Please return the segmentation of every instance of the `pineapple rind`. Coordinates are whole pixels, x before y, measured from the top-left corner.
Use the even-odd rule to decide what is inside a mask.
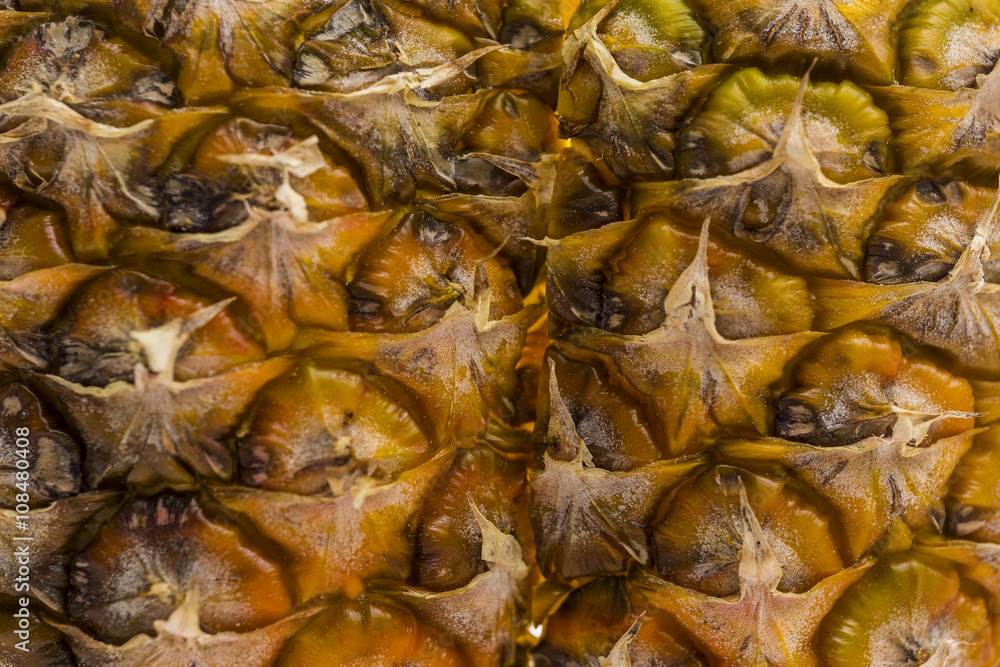
[[[997,406],[1000,394],[1000,224],[996,224],[999,85],[993,0],[751,2],[592,0],[576,8],[551,1],[215,0],[0,0],[0,415],[0,468],[14,489],[17,466],[8,426],[24,421],[32,433],[33,618],[39,664],[522,665],[783,664],[993,664],[1000,656]],[[15,562],[0,556],[2,607],[13,605]],[[15,503],[5,497],[0,540],[13,549]]]

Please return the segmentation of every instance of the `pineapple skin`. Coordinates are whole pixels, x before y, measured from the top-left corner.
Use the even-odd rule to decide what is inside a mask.
[[[548,225],[547,285],[550,337],[538,404],[534,513],[545,604],[546,632],[533,653],[537,665],[781,665],[998,664],[996,549],[990,526],[999,472],[991,428],[1000,349],[995,254],[998,243],[995,98],[996,59],[989,46],[1000,28],[996,3],[938,2],[885,3],[641,2],[583,2],[568,22],[557,116],[564,139]],[[651,477],[654,469],[691,463],[697,466],[674,481]]]
[[[24,0],[0,5],[0,209],[0,472],[4,480],[0,605],[4,609],[2,663],[50,665],[809,665],[1000,664],[1000,430],[1000,225],[997,221],[1000,7],[992,1],[930,0],[873,3],[592,0],[573,7],[530,0],[472,3],[302,0],[166,3],[149,0]],[[30,432],[31,656],[15,648],[17,547],[19,427]]]
[[[562,23],[558,7],[534,1],[453,7],[439,3],[297,0],[279,3],[27,2],[0,7],[5,151],[2,161],[3,475],[13,494],[3,497],[3,664],[78,665],[230,665],[513,664],[526,661],[531,588],[537,582],[527,476],[535,396],[544,343],[544,294],[538,283],[545,252],[524,237],[542,238],[559,142],[554,117]],[[24,485],[32,550],[31,587],[21,590],[16,581],[18,483]],[[15,646],[20,607],[27,608],[31,654]],[[31,474],[18,476],[19,450]]]

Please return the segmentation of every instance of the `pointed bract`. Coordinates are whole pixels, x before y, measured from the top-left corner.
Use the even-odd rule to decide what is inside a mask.
[[[599,658],[599,667],[632,667],[628,646],[638,633],[645,616],[644,611],[624,635],[618,640],[612,650],[607,657]]]
[[[844,281],[818,280],[814,288],[817,304],[818,324],[820,328],[833,329],[849,321],[870,319],[887,323],[921,343],[942,349],[951,354],[964,367],[992,374],[1000,369],[1000,286],[985,281],[984,262],[991,257],[990,242],[1000,224],[998,217],[999,191],[991,205],[981,216],[972,239],[950,272],[940,282],[921,282],[896,285],[877,285]]]
[[[437,593],[416,589],[381,589],[386,595],[393,595],[412,609],[419,619],[452,635],[470,658],[470,666],[479,667],[507,664],[514,656],[515,642],[524,620],[520,611],[524,605],[523,581],[530,570],[522,558],[521,547],[514,536],[502,532],[484,516],[469,496],[469,500],[483,537],[482,557],[488,564],[488,570],[477,576],[467,585],[459,589]]]
[[[764,664],[787,667],[818,664],[810,643],[819,624],[841,594],[871,566],[871,562],[863,562],[823,580],[803,595],[777,592],[777,584],[781,577],[781,567],[775,559],[743,491],[741,495],[744,521],[744,536],[740,567],[740,595],[736,598],[714,598],[659,579],[640,570],[631,579],[651,603],[668,611],[725,665],[753,667]]]
[[[646,566],[651,564],[647,527],[657,506],[668,490],[705,461],[699,457],[649,463],[624,472],[610,472],[594,466],[590,453],[578,434],[559,392],[555,374],[550,372],[550,400],[549,437],[561,458],[555,458],[547,449],[543,455],[543,466],[530,476],[532,491],[532,519],[535,526],[539,562],[544,573],[557,572],[567,579],[624,571],[632,559]]]
[[[343,329],[347,328],[348,294],[341,280],[356,253],[378,234],[389,217],[387,213],[354,213],[320,221],[300,220],[289,210],[265,210],[250,206],[247,221],[232,228],[213,233],[177,234],[147,228],[130,231],[125,238],[125,250],[134,253],[151,252],[187,263],[195,273],[243,298],[249,305],[254,322],[262,329],[269,350],[286,349],[294,337],[298,324]]]
[[[239,487],[219,488],[212,493],[223,506],[245,515],[263,534],[278,544],[288,555],[298,601],[307,601],[322,594],[343,592],[354,598],[364,590],[366,581],[373,578],[404,579],[409,573],[409,560],[412,552],[411,533],[413,519],[431,485],[450,460],[452,455],[447,449],[414,469],[400,473],[393,482],[384,482],[360,475],[340,496],[306,496],[258,491]]]
[[[439,100],[425,99],[414,91],[430,89],[455,77],[482,56],[499,46],[478,49],[438,67],[390,75],[367,87],[350,93],[311,93],[289,89],[250,91],[237,95],[233,102],[248,115],[265,115],[277,111],[300,115],[355,160],[363,173],[373,207],[380,208],[393,201],[404,202],[411,200],[419,187],[427,186],[440,190],[455,190],[455,167],[456,151],[463,132],[476,116],[490,91],[447,96]]]
[[[763,162],[732,175],[658,183],[636,184],[633,201],[634,211],[654,206],[665,206],[694,219],[708,217],[737,236],[759,243],[774,251],[796,269],[819,275],[857,277],[864,252],[862,240],[865,224],[877,210],[884,195],[902,176],[888,176],[841,184],[826,177],[808,143],[803,122],[803,97],[809,75],[801,81],[800,90],[771,157]]]
[[[763,457],[783,463],[814,488],[836,508],[848,528],[850,558],[858,558],[881,537],[897,516],[915,528],[940,530],[944,517],[942,501],[953,468],[972,444],[973,431],[941,439],[928,446],[920,446],[934,421],[957,417],[969,418],[969,413],[947,413],[940,415],[928,415],[898,411],[898,417],[890,435],[885,437],[875,436],[850,445],[834,447],[822,447],[773,439],[725,443],[720,446],[720,452],[738,459],[759,458]]]
[[[707,272],[708,221],[706,220],[696,258],[672,286],[664,302],[665,319],[660,328],[641,336],[619,335],[592,329],[580,329],[569,333],[566,338],[575,345],[608,355],[632,384],[651,399],[666,430],[665,437],[671,452],[677,455],[697,451],[705,439],[712,438],[725,431],[763,434],[767,432],[770,386],[782,377],[786,362],[821,334],[808,332],[739,340],[726,340],[717,331]]]
[[[139,334],[136,340],[147,347],[146,363],[135,365],[133,382],[115,381],[104,387],[86,386],[52,375],[39,375],[39,381],[63,403],[72,420],[90,445],[85,463],[85,479],[93,487],[127,482],[145,484],[171,483],[184,484],[200,478],[229,479],[233,468],[232,456],[221,440],[236,424],[245,409],[261,387],[291,366],[291,359],[275,358],[263,362],[246,364],[213,376],[180,382],[173,379],[177,353],[190,333],[220,312],[227,302],[195,311],[188,317]]]
[[[465,440],[483,433],[489,423],[504,423],[513,416],[516,382],[515,366],[521,354],[528,329],[539,316],[538,306],[529,306],[512,315],[489,321],[488,289],[479,287],[468,305],[455,301],[438,321],[423,331],[401,334],[338,333],[309,330],[301,337],[296,347],[309,348],[311,357],[327,361],[368,361],[380,373],[399,382],[413,392],[418,404],[437,429],[436,435],[440,442]]]
[[[123,0],[114,4],[119,18],[130,29],[159,39],[174,52],[180,62],[178,86],[188,104],[216,103],[223,100],[237,86],[283,85],[290,80],[298,22],[328,4],[323,0],[196,0],[179,5],[165,0]]]
[[[181,664],[191,667],[228,667],[239,664],[248,667],[269,667],[275,663],[286,641],[317,613],[319,609],[308,609],[294,614],[263,628],[244,633],[226,632],[215,634],[204,633],[199,624],[195,596],[186,596],[184,604],[174,611],[166,621],[155,621],[156,632],[154,636],[143,634],[137,635],[122,645],[106,644],[94,639],[74,626],[54,624],[67,635],[76,657],[83,667],[173,667]]]

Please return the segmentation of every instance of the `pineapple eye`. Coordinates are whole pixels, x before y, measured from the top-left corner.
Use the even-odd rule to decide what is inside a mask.
[[[648,415],[648,400],[636,391],[605,359],[562,343],[549,348],[546,354],[539,399],[538,433],[547,433],[551,407],[549,394],[547,390],[549,373],[554,373],[563,398],[578,434],[592,455],[595,465],[608,470],[617,471],[628,470],[659,459],[661,454],[656,442],[655,431]],[[573,451],[560,451],[560,442],[551,454],[558,458],[571,458]]]
[[[350,602],[338,602],[314,620],[290,640],[278,663],[283,667],[325,667],[329,665],[384,667],[403,664],[414,667],[458,667],[467,664],[451,638],[418,620],[402,607],[379,596],[374,596],[367,599]]]
[[[26,429],[30,436],[25,458],[20,456],[21,451],[9,445],[0,450],[0,478],[8,483],[11,489],[24,488],[29,497],[29,505],[33,508],[43,507],[58,499],[78,494],[81,488],[81,464],[79,448],[76,442],[59,428],[57,416],[48,404],[23,384],[13,382],[0,392],[0,442],[15,443],[17,429]],[[17,471],[25,466],[18,466],[19,459],[30,461],[31,474],[27,483],[19,482]],[[14,509],[18,504],[13,494],[0,498],[3,508]]]
[[[507,91],[502,91],[486,103],[473,121],[466,129],[462,138],[464,148],[461,159],[456,163],[457,178],[463,192],[511,196],[520,194],[528,188],[515,174],[503,169],[503,163],[493,163],[488,156],[502,156],[523,162],[536,163],[543,153],[554,149],[556,145],[555,126],[546,105],[535,96]]]
[[[462,233],[455,226],[448,222],[437,218],[423,211],[418,211],[413,215],[416,239],[426,247],[433,248],[450,242]]]
[[[89,446],[85,462],[85,479],[92,488],[132,483],[154,491],[172,485],[189,488],[195,478],[228,479],[232,473],[232,453],[221,440],[233,430],[240,416],[261,387],[292,365],[289,359],[263,359],[263,350],[247,338],[224,311],[234,298],[209,305],[176,289],[171,283],[119,269],[86,286],[65,324],[56,332],[61,353],[54,366],[88,385],[56,375],[39,375],[39,381],[55,396]]]
[[[952,533],[963,539],[985,542],[1000,542],[1000,487],[996,484],[997,471],[1000,466],[1000,426],[994,423],[975,437],[972,447],[959,464],[951,481],[949,495],[946,501],[949,510],[948,525]]]
[[[620,179],[638,178],[642,180],[673,177],[675,134],[688,112],[708,89],[722,78],[728,68],[716,65],[701,66],[700,49],[704,33],[683,2],[659,2],[652,11],[639,3],[612,4],[599,1],[582,5],[574,19],[578,26],[569,32],[564,47],[567,60],[557,103],[557,115],[562,136],[583,138],[591,150]]]
[[[550,151],[556,146],[555,125],[552,121],[549,110],[541,100],[532,95],[502,91],[486,103],[472,122],[466,128],[461,138],[467,153],[484,153],[503,156],[524,162],[537,162],[543,152]]]
[[[907,356],[897,337],[874,330],[847,329],[821,341],[792,371],[794,387],[779,396],[775,430],[781,437],[822,446],[844,446],[875,436],[881,436],[891,432],[900,410],[928,413],[971,412],[973,408],[972,392],[968,382],[949,373],[919,356]],[[933,425],[928,443],[960,433],[970,426],[969,419],[949,419]]]
[[[246,218],[246,208],[242,206],[225,207],[225,212],[219,210],[226,204],[231,194],[208,178],[199,174],[178,172],[170,175],[161,186],[164,203],[163,224],[168,231],[199,233],[220,231],[236,225]]]
[[[922,81],[934,87],[896,86],[875,87],[869,88],[876,100],[892,117],[893,140],[903,168],[908,173],[946,177],[961,176],[988,184],[994,183],[998,165],[997,148],[1000,143],[1000,125],[997,108],[1000,92],[1000,69],[994,60],[985,73],[974,76],[975,87],[961,87],[953,92],[947,84]],[[972,51],[977,48],[972,41],[967,47]]]
[[[425,503],[415,534],[414,569],[410,579],[417,585],[433,591],[444,591],[458,589],[470,583],[475,576],[487,571],[487,564],[481,560],[482,536],[469,502],[470,497],[488,519],[501,528],[521,536],[530,534],[527,512],[526,477],[523,466],[504,459],[487,447],[478,446],[459,451],[452,466],[439,482],[436,491]]]
[[[900,554],[887,557],[844,593],[818,630],[818,653],[823,664],[832,667],[852,667],[863,664],[901,665],[918,664],[938,659],[944,664],[987,664],[992,658],[990,613],[983,597],[972,589],[946,561],[928,556]]]
[[[994,0],[923,0],[913,6],[900,32],[899,43],[901,82],[905,85],[954,91],[964,88],[977,88],[977,76],[988,74],[993,68],[1000,53],[1000,8]]]
[[[319,8],[318,4],[307,2],[241,2],[237,5],[224,5],[198,0],[189,0],[151,6],[140,0],[124,0],[114,5],[115,16],[127,30],[155,39],[172,52],[178,64],[178,87],[187,105],[206,105],[224,102],[237,86],[276,86],[289,84],[295,45],[299,37],[299,25]],[[59,9],[74,11],[63,2],[58,2]]]
[[[317,31],[310,34],[297,53],[292,75],[295,84],[304,87],[324,86],[336,90],[339,78],[346,78],[349,84],[351,70],[361,70],[362,77],[374,70],[374,81],[379,77],[381,67],[391,66],[395,59],[386,36],[390,26],[385,15],[391,11],[380,3],[363,0],[354,0],[333,11],[325,11],[321,15],[329,15],[325,24]],[[315,22],[320,16],[310,17],[310,22]]]
[[[995,373],[1000,367],[1000,357],[997,353],[995,320],[997,316],[996,290],[989,281],[996,271],[992,248],[995,243],[998,199],[994,198],[993,202],[979,214],[971,240],[961,252],[953,268],[939,282],[921,282],[884,285],[846,281],[819,280],[814,283],[813,292],[816,299],[819,328],[828,330],[861,320],[872,320],[887,324],[921,344],[935,347],[949,354],[956,370],[978,373]],[[934,232],[927,236],[933,244]]]
[[[150,498],[130,500],[102,527],[92,542],[72,558],[66,607],[78,622],[103,640],[121,643],[140,633],[153,634],[154,621],[167,619],[189,596],[196,596],[201,626],[209,632],[242,631],[263,627],[286,616],[291,610],[291,601],[278,564],[255,546],[252,540],[223,515],[212,516],[210,509],[192,497],[167,493]]]
[[[89,385],[104,386],[116,380],[131,380],[136,364],[147,363],[142,348],[132,336],[132,332],[156,328],[176,318],[188,315],[207,304],[205,300],[178,288],[169,282],[132,271],[116,270],[87,285],[75,298],[72,314],[54,327],[58,347],[56,368],[63,377]],[[264,358],[263,350],[240,330],[237,322],[223,314],[194,333],[179,355],[174,372],[177,379],[184,380],[207,377],[230,369],[242,363],[260,361]]]
[[[28,203],[20,203],[17,194],[4,201],[2,207],[6,211],[0,231],[0,280],[11,280],[20,275],[39,269],[58,266],[73,261],[73,255],[63,216]]]
[[[348,288],[352,298],[351,329],[362,331],[419,331],[439,320],[454,303],[471,304],[478,290],[489,289],[491,318],[515,313],[522,303],[512,273],[500,257],[490,257],[489,246],[480,235],[469,229],[457,219],[453,222],[438,218],[424,210],[407,214],[388,235],[373,243],[360,259]],[[487,280],[480,286],[480,264]]]
[[[670,0],[654,3],[645,3],[634,0],[623,0],[615,6],[597,28],[597,34],[624,73],[633,78],[645,82],[676,73],[702,64],[702,48],[707,38],[705,32],[695,19],[693,11],[681,0]],[[570,20],[569,31],[578,29],[609,4],[606,0],[591,0],[582,3]]]
[[[865,267],[867,281],[885,284],[899,284],[917,282],[936,282],[945,278],[972,239],[976,224],[982,211],[988,208],[995,195],[995,190],[956,181],[937,184],[929,180],[922,180],[910,187],[886,208],[881,221],[876,226],[868,240]],[[989,261],[984,266],[991,282],[1000,279],[1000,272],[995,261]]]
[[[558,239],[578,231],[597,228],[611,222],[625,219],[623,207],[624,192],[610,175],[602,171],[586,153],[575,144],[560,153],[556,179],[549,213],[548,236]]]
[[[209,218],[214,230],[220,230],[243,221],[250,207],[281,210],[289,205],[287,200],[281,201],[278,194],[285,177],[283,166],[299,159],[300,165],[287,175],[290,187],[303,198],[310,217],[317,221],[368,208],[364,198],[352,176],[313,144],[317,139],[302,140],[292,136],[287,128],[272,124],[259,123],[245,118],[236,118],[221,125],[202,139],[191,157],[189,169],[171,174],[166,181],[169,186],[171,179],[193,179],[209,192],[199,214]],[[165,213],[169,217],[173,213],[168,206]],[[200,203],[194,200],[188,206]]]
[[[546,256],[547,278],[546,284],[549,307],[554,321],[558,318],[570,323],[594,326],[606,319],[606,327],[622,325],[615,318],[617,307],[612,294],[605,302],[604,287],[607,280],[606,267],[623,242],[623,237],[633,226],[633,221],[620,221],[565,236],[550,244]]]
[[[573,591],[546,619],[546,632],[542,643],[536,650],[536,661],[542,665],[586,664],[597,656],[605,655],[612,648],[617,636],[627,628],[631,607],[624,580],[617,577],[603,577],[588,583]]]
[[[431,456],[431,447],[425,434],[410,410],[393,398],[392,392],[359,374],[344,370],[320,368],[304,363],[296,372],[262,393],[257,407],[250,417],[248,435],[240,440],[237,447],[241,480],[245,485],[275,491],[308,495],[328,491],[330,473],[335,470],[347,476],[360,468],[372,475],[391,476],[422,463]]]
[[[652,606],[621,577],[601,577],[572,591],[546,619],[545,637],[534,653],[535,663],[541,667],[557,667],[563,665],[587,665],[596,664],[611,652],[616,643],[641,616],[641,622],[638,631],[630,643],[628,652],[633,664],[704,665],[706,660],[670,615]]]
[[[540,54],[548,54],[557,55],[562,37],[565,32],[566,12],[560,4],[549,0],[509,0],[505,3],[502,13],[502,23],[498,37],[498,41],[517,50],[530,50]]]
[[[897,16],[906,4],[906,0],[890,0],[879,2],[854,2],[850,0],[821,0],[766,2],[755,0],[694,0],[693,5],[699,9],[714,33],[710,51],[718,62],[757,64],[763,62],[770,66],[789,67],[792,63],[803,64],[817,58],[819,70],[841,78],[846,71],[848,76],[866,83],[888,84],[892,82],[895,60],[893,27]]]
[[[121,39],[100,28],[87,18],[69,17],[62,21],[46,23],[37,27],[20,42],[11,54],[0,80],[0,99],[10,101],[39,87],[49,96],[66,102],[88,117],[112,124],[128,124],[145,117],[158,106],[169,107],[175,105],[173,82],[168,74],[154,65],[153,61]],[[101,72],[111,61],[119,71],[113,80]]]
[[[728,235],[721,234],[710,245],[708,258],[710,283],[719,332],[726,337],[736,339],[792,333],[811,329],[812,313],[805,281],[770,266],[749,247]],[[599,327],[625,334],[644,334],[660,326],[666,316],[661,306],[670,288],[693,258],[698,243],[695,234],[674,217],[662,211],[637,216],[639,227],[619,249],[606,270],[608,274],[603,298],[604,312]]]
[[[234,196],[245,195],[256,189],[276,188],[281,180],[278,170],[260,166],[233,163],[230,157],[248,153],[265,155],[279,152],[293,141],[287,129],[276,125],[260,123],[244,118],[235,118],[224,123],[202,138],[190,158],[190,169],[185,172],[214,182],[217,188]]]
[[[310,36],[299,49],[293,74],[294,83],[303,87],[334,92],[351,92],[372,84],[385,76],[450,62],[475,49],[472,41],[461,32],[422,17],[403,12],[377,0],[355,0],[334,11],[323,28]],[[442,95],[466,93],[475,81],[469,76],[461,76],[434,91]]]
[[[732,76],[712,91],[702,109],[679,135],[677,170],[680,176],[711,177],[738,173],[770,158],[783,132],[799,86],[799,80],[791,76],[768,76],[755,68],[746,68]],[[890,130],[886,114],[874,105],[869,95],[851,82],[836,84],[821,82],[808,85],[803,98],[802,118],[807,141],[825,176],[839,183],[847,183],[880,175],[885,171],[888,160]],[[775,203],[779,199],[770,195],[753,199]]]
[[[930,204],[943,204],[948,202],[948,194],[945,188],[937,184],[931,179],[923,179],[913,184],[912,189],[915,195],[923,202]],[[956,183],[959,188],[962,184]]]
[[[679,488],[673,495],[662,519],[654,524],[652,534],[657,551],[656,562],[661,576],[675,583],[715,597],[725,597],[739,593],[740,550],[743,543],[743,521],[738,490],[740,479],[745,486],[750,505],[761,522],[763,533],[774,549],[783,572],[777,590],[802,594],[824,579],[842,570],[846,565],[840,556],[839,531],[809,489],[782,470],[769,474],[759,474],[726,465],[718,465],[710,468]],[[692,532],[692,525],[704,528]]]
[[[611,472],[595,465],[593,456],[579,432],[559,385],[554,358],[548,359],[548,421],[546,431],[536,435],[548,445],[541,453],[541,466],[529,477],[532,487],[532,521],[535,531],[539,566],[546,576],[557,574],[568,580],[584,577],[625,571],[632,559],[647,566],[652,564],[648,542],[647,527],[661,501],[668,491],[704,462],[704,457],[691,456],[669,460],[658,460],[628,469]],[[593,545],[585,553],[580,547],[585,543]]]
[[[169,173],[161,181],[162,198],[168,202],[185,199],[179,207],[165,207],[160,225],[177,230],[169,232],[134,226],[124,233],[118,252],[142,261],[153,255],[190,266],[192,273],[230,293],[238,295],[248,309],[253,328],[260,332],[269,351],[288,348],[299,326],[347,327],[346,273],[358,250],[379,234],[390,213],[369,213],[367,203],[352,176],[320,150],[318,137],[294,138],[287,128],[237,118],[221,124],[198,141],[186,169]]]

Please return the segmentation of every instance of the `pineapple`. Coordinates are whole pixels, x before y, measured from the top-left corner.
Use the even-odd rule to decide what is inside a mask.
[[[537,665],[989,665],[998,663],[996,508],[997,296],[994,254],[998,237],[995,84],[997,5],[971,2],[795,3],[638,2],[583,2],[568,22],[557,116],[565,139],[548,218],[547,289],[550,337],[535,430],[537,468],[529,472],[542,582],[536,589],[534,619],[546,628],[532,655]],[[592,483],[584,493],[551,481],[563,468]],[[696,466],[672,478],[650,476],[653,468]]]
[[[179,665],[366,664],[416,659],[428,664],[509,664],[526,659],[531,588],[537,582],[527,476],[535,393],[544,343],[541,247],[559,143],[553,111],[560,68],[560,8],[531,2],[459,7],[368,1],[264,3],[26,2],[3,8],[2,133],[3,444],[0,469],[13,495],[3,498],[2,602],[13,634],[26,608],[30,653],[5,642],[2,664]],[[31,535],[30,584],[19,586],[16,548]],[[348,643],[328,642],[333,632],[347,632]]]
[[[0,520],[0,607],[3,613],[0,664],[346,666],[1000,665],[1000,163],[1000,5],[990,0],[736,2],[669,0],[497,1],[299,0],[0,0]],[[17,559],[30,536],[28,575]]]

